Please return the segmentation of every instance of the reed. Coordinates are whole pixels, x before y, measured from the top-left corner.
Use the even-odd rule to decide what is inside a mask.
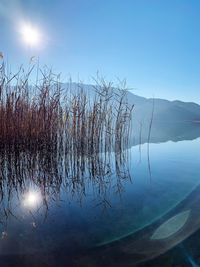
[[[127,99],[127,91],[122,87],[114,89],[112,84],[97,76],[92,96],[88,93],[80,83],[74,87],[72,83],[65,85],[60,82],[60,76],[54,75],[52,71],[48,69],[36,70],[38,74],[34,85],[32,81],[34,66],[30,67],[26,73],[22,66],[16,74],[7,73],[3,63],[0,67],[0,205],[1,220],[6,221],[10,215],[14,216],[12,206],[16,201],[16,197],[20,199],[28,189],[33,187],[40,191],[43,199],[43,204],[48,211],[49,202],[59,198],[62,187],[69,197],[75,197],[81,202],[87,192],[87,186],[92,187],[97,199],[97,205],[109,206],[110,189],[119,194],[123,191],[123,181],[131,179],[126,163],[127,157],[125,150],[128,144],[130,135],[132,110],[134,106],[129,106]]]
[[[3,63],[0,68],[0,149],[3,150],[19,152],[22,151],[45,151],[56,155],[61,154],[70,154],[72,158],[75,154],[80,155],[91,155],[101,152],[109,152],[113,151],[118,152],[124,149],[128,142],[130,135],[130,130],[131,118],[133,106],[128,106],[126,89],[113,89],[112,84],[105,81],[104,79],[97,77],[93,97],[89,96],[80,83],[75,89],[71,90],[70,82],[67,89],[60,81],[60,77],[53,74],[51,70],[44,69],[40,71],[34,86],[31,82],[31,77],[34,67],[31,67],[26,74],[22,67],[15,75],[6,75],[5,66]]]

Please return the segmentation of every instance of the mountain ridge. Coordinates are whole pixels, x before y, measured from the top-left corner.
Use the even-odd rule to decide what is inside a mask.
[[[131,91],[127,90],[127,100],[130,105],[134,105],[133,112],[132,120],[133,130],[133,134],[132,141],[134,138],[134,144],[148,142],[146,141],[157,142],[161,142],[171,140],[178,141],[182,138],[190,139],[190,137],[194,139],[200,136],[200,105],[194,102],[187,102],[179,100],[170,100],[158,98],[146,98],[132,93]],[[63,84],[64,87],[70,87],[71,91],[75,91],[81,88],[85,91],[88,96],[92,98],[95,94],[94,85],[78,83],[71,83],[69,84]],[[152,119],[152,124],[150,136],[150,140],[148,140],[150,123]],[[117,90],[117,89],[113,87],[113,90]],[[152,116],[152,110],[153,112],[153,119]]]

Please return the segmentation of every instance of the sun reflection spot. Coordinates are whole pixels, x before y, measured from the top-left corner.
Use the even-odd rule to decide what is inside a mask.
[[[27,192],[24,197],[24,206],[26,207],[33,208],[37,206],[39,205],[37,204],[40,204],[42,200],[41,194],[39,192],[29,191],[31,192]]]

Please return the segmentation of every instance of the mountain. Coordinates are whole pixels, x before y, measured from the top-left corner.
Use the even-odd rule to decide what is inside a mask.
[[[150,135],[150,142],[162,142],[170,140],[174,141],[185,140],[191,140],[196,138],[200,136],[200,105],[190,102],[183,102],[178,100],[172,101],[161,99],[155,98],[155,99],[143,97],[133,94],[130,90],[127,93],[127,100],[130,105],[134,104],[132,124],[133,124],[133,127],[131,140],[131,144],[134,145],[147,142],[148,140],[150,124],[152,118],[152,125]],[[72,83],[62,85],[66,88],[70,88],[72,92],[77,90],[81,87],[86,94],[92,99],[94,98],[95,92],[93,85]],[[153,117],[151,116],[153,111]]]
[[[135,102],[135,108],[133,114],[133,134],[136,143],[143,143],[148,141],[149,129],[152,117],[152,124],[150,136],[150,142],[161,142],[170,140],[174,141],[185,140],[189,140],[194,139],[200,136],[200,105],[195,103],[178,101],[171,101],[160,99],[154,99],[140,98],[138,102],[138,97],[130,93],[130,102],[133,103]],[[153,111],[153,117],[151,116]]]

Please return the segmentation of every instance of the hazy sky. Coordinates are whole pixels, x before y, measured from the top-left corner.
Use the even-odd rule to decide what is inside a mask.
[[[39,56],[41,64],[52,66],[55,72],[62,72],[64,80],[70,73],[75,80],[79,78],[87,83],[91,81],[90,77],[95,75],[97,70],[109,80],[119,77],[121,79],[126,78],[128,86],[135,89],[134,93],[148,97],[157,97],[171,99],[181,99],[187,101],[195,101],[200,103],[200,95],[199,91],[200,81],[200,1],[188,0],[116,0],[18,0],[0,0],[0,51],[4,52],[4,57],[14,69],[22,63],[27,63],[30,56]],[[19,32],[19,26],[22,22],[31,24],[39,28],[42,33],[42,42],[39,47],[30,49],[22,41]]]

